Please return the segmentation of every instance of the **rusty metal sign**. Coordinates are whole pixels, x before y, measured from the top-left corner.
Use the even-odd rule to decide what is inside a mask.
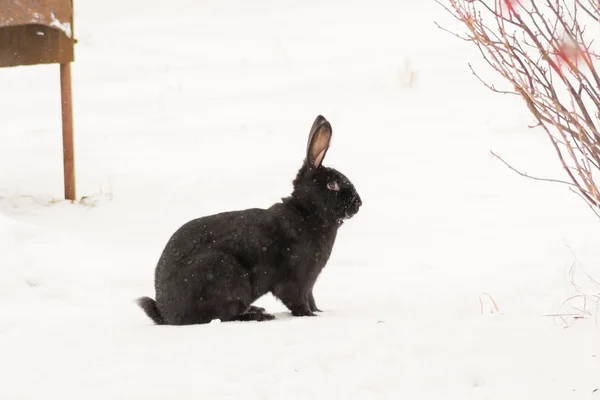
[[[0,67],[11,67],[9,66],[70,62],[74,60],[73,15],[72,0],[0,0]]]
[[[33,25],[31,24],[43,25],[57,29],[61,31],[68,37],[72,37],[72,25],[73,13],[72,0],[0,0],[0,27],[5,27],[23,25]]]

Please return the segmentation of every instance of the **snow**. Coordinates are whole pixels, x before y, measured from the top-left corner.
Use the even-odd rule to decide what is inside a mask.
[[[64,32],[67,37],[70,38],[72,37],[72,33],[71,24],[67,22],[61,22],[55,17],[54,13],[51,13],[51,21],[50,25]]]
[[[109,1],[76,3],[75,34],[78,41],[73,73],[78,195],[87,197],[73,204],[63,201],[58,65],[0,69],[0,337],[1,399],[196,399],[200,398],[289,399],[337,398],[358,399],[585,399],[599,395],[600,349],[595,304],[588,301],[586,319],[547,316],[578,312],[582,297],[566,302],[572,295],[599,293],[589,277],[600,279],[597,219],[583,202],[564,186],[527,180],[515,174],[488,153],[493,150],[527,173],[565,179],[543,133],[526,128],[531,119],[520,101],[489,93],[469,72],[467,62],[483,68],[474,49],[434,27],[433,20],[455,27],[435,2],[359,1],[338,2],[256,1]],[[141,295],[153,295],[154,265],[171,233],[189,219],[221,211],[269,205],[290,192],[291,182],[302,160],[308,131],[316,114],[323,114],[333,123],[333,143],[324,163],[339,169],[355,183],[364,204],[359,214],[341,228],[333,254],[315,289],[316,304],[326,312],[314,318],[294,318],[271,296],[257,302],[278,318],[266,323],[221,323],[184,327],[154,326],[132,300]]]

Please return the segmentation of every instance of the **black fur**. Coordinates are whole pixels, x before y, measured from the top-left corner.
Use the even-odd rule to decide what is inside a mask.
[[[149,317],[158,325],[163,325],[164,321],[158,309],[155,301],[149,297],[141,297],[136,300],[136,303],[144,310],[148,317]]]
[[[156,302],[148,297],[138,299],[138,304],[156,324],[181,325],[207,323],[214,319],[225,321],[265,321],[276,318],[263,309],[250,305],[269,291],[277,298],[296,316],[312,316],[319,311],[314,299],[313,287],[321,271],[329,259],[338,229],[344,221],[357,213],[362,203],[352,183],[342,174],[334,169],[323,167],[321,163],[328,149],[332,131],[329,123],[323,116],[318,116],[310,132],[306,158],[293,183],[294,188],[291,195],[267,209],[251,209],[227,212],[195,219],[183,225],[170,238],[158,262],[155,272]]]

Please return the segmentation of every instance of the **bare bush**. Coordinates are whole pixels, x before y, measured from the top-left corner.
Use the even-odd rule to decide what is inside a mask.
[[[486,82],[471,68],[484,85],[495,92],[519,96],[524,100],[535,121],[534,127],[539,127],[547,134],[569,179],[566,183],[587,202],[600,217],[600,191],[594,177],[600,171],[600,136],[598,128],[600,120],[600,76],[595,67],[599,57],[593,50],[593,38],[600,34],[600,0],[435,0],[441,5],[465,28],[463,32],[448,32],[475,45],[487,63],[499,74],[506,85],[501,88]]]

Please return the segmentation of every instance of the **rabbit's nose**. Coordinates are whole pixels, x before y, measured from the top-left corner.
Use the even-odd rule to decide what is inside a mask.
[[[358,212],[359,208],[362,206],[362,202],[359,196],[355,200],[354,209],[355,207],[355,212]]]

